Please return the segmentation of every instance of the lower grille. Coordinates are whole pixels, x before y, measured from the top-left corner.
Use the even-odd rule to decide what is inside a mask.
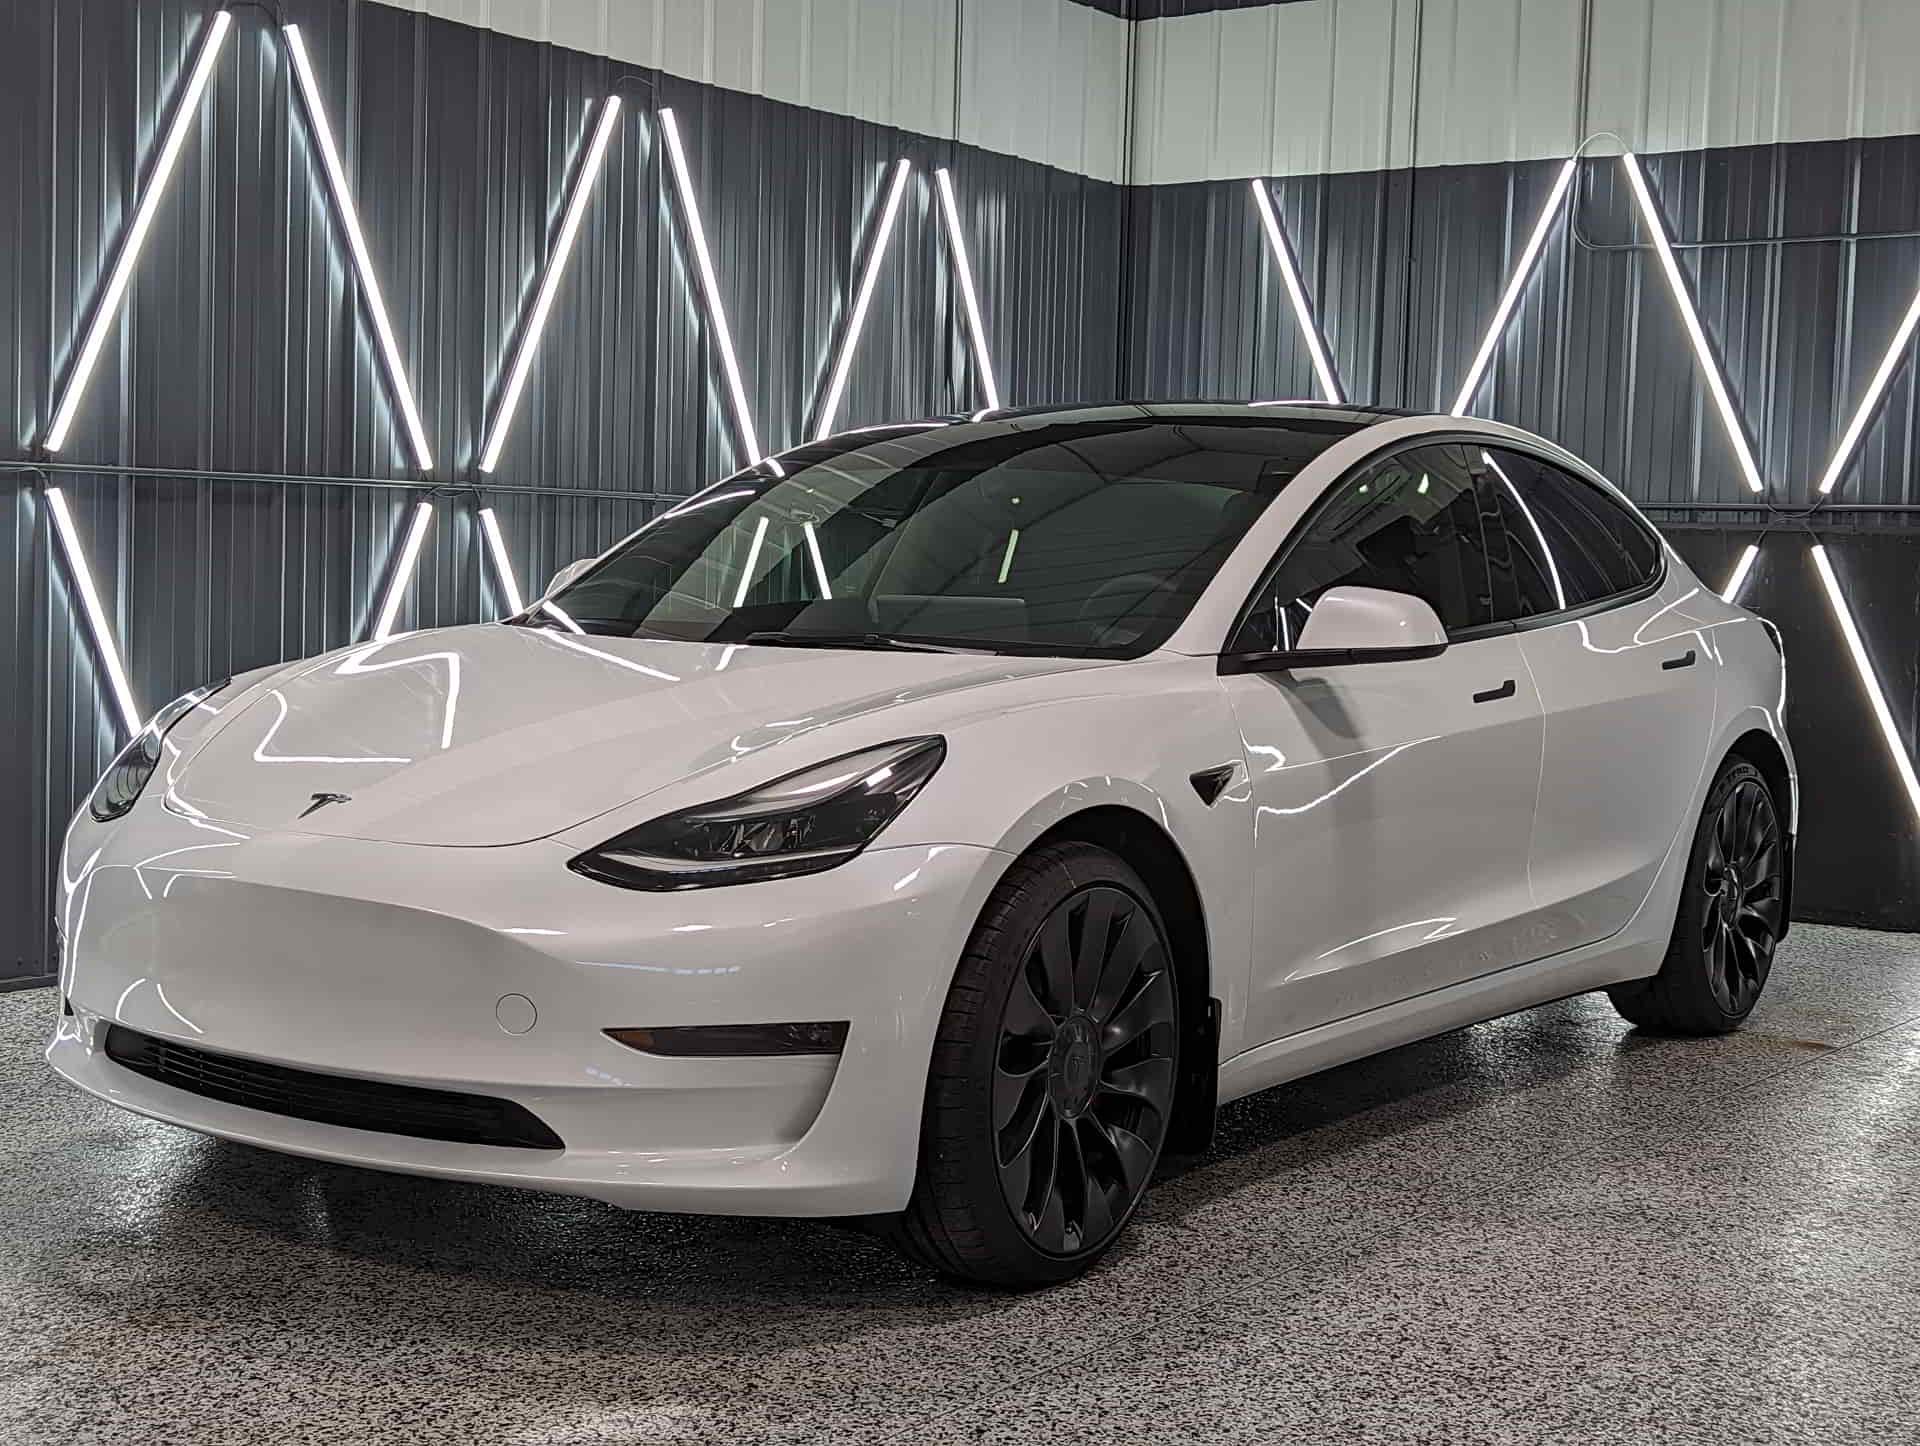
[[[271,1113],[336,1126],[462,1143],[550,1150],[564,1149],[563,1142],[548,1126],[519,1104],[497,1098],[320,1073],[215,1053],[110,1025],[105,1036],[105,1054],[126,1069],[196,1095]]]

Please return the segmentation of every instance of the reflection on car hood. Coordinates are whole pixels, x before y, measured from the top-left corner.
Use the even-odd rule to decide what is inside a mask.
[[[415,634],[360,646],[288,669],[273,678],[231,718],[221,720],[169,768],[169,802],[225,821],[267,828],[420,844],[499,845],[547,836],[684,778],[808,731],[901,705],[1045,673],[1106,665],[1075,659],[781,648],[611,638],[482,624]],[[345,795],[349,801],[316,803],[323,794]]]

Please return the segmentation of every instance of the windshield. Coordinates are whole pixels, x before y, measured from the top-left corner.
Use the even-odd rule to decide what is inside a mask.
[[[1217,422],[1109,421],[992,430],[942,448],[938,430],[837,440],[744,472],[660,516],[523,619],[597,634],[769,645],[956,648],[1079,656],[1137,657],[1164,641],[1278,490],[1335,436]]]

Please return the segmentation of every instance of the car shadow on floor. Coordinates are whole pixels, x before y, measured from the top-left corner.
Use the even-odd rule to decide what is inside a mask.
[[[753,1307],[816,1313],[843,1307],[931,1313],[991,1312],[1014,1298],[938,1283],[867,1233],[821,1222],[632,1213],[574,1197],[396,1175],[301,1159],[225,1142],[203,1141],[180,1164],[157,1228],[181,1233],[183,1248],[202,1248],[209,1219],[240,1235],[314,1246],[371,1265],[477,1286],[567,1292],[685,1312]],[[1285,1198],[1402,1149],[1405,1137],[1444,1128],[1449,1121],[1658,1042],[1596,1023],[1591,1012],[1568,1004],[1408,1046],[1224,1106],[1214,1146],[1204,1155],[1167,1160],[1143,1210],[1143,1224],[1177,1225],[1189,1214],[1254,1184]],[[1137,1229],[1115,1257],[1154,1248]]]

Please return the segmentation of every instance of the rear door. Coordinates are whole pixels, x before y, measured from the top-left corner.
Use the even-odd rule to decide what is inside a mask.
[[[1682,572],[1666,575],[1664,543],[1631,507],[1608,490],[1540,458],[1507,449],[1475,450],[1481,484],[1491,501],[1490,549],[1497,612],[1518,622],[1517,640],[1539,695],[1545,719],[1543,768],[1528,867],[1540,926],[1538,953],[1555,952],[1609,936],[1624,927],[1646,896],[1670,845],[1688,817],[1713,726],[1717,668],[1707,638],[1688,613],[1701,589]]]
[[[1422,596],[1449,629],[1450,647],[1438,657],[1223,676],[1241,733],[1256,804],[1254,946],[1247,1039],[1262,1043],[1487,973],[1527,957],[1528,847],[1542,749],[1540,708],[1515,635],[1493,624],[1481,502],[1464,448],[1426,445],[1374,463],[1334,487],[1290,539],[1251,600],[1230,649],[1289,649],[1320,593],[1346,583]]]

